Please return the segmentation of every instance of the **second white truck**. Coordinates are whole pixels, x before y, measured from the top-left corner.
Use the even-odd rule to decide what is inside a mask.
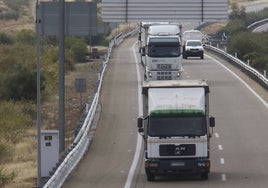
[[[202,32],[198,30],[186,30],[188,31],[184,31],[182,37],[182,48],[183,58],[187,59],[187,57],[192,56],[199,56],[202,60],[203,58],[203,46],[202,46],[205,42],[204,40],[204,36]],[[201,45],[201,46],[199,44],[198,48],[196,45],[187,45],[188,42],[189,44],[189,41],[194,41],[192,40],[196,41],[200,41]],[[191,43],[193,42],[190,42]]]
[[[139,39],[140,47],[141,61],[144,66],[144,80],[176,80],[180,78],[182,70],[182,64],[181,41],[181,26],[178,24],[142,22],[140,26],[140,32]]]

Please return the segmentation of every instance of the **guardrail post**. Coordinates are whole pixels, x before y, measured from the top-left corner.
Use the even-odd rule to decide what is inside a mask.
[[[266,70],[264,70],[264,77],[267,78]]]
[[[235,56],[237,59],[237,52],[235,52]]]
[[[247,63],[247,65],[250,66],[250,60],[248,58]]]

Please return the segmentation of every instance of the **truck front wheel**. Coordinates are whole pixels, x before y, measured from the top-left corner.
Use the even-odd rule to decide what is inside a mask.
[[[202,59],[204,59],[204,55],[203,54],[199,57]]]
[[[150,173],[147,173],[147,180],[150,181],[155,181],[155,175]]]

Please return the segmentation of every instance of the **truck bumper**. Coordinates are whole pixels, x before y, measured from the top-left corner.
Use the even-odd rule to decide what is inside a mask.
[[[150,80],[179,80],[181,75],[181,71],[156,71],[152,70],[154,71],[148,71],[147,74],[147,78],[148,82]]]
[[[187,58],[188,57],[198,57],[202,56],[204,52],[202,51],[187,51],[185,53]]]
[[[208,174],[210,171],[210,160],[206,158],[199,158],[197,159],[171,160],[167,159],[163,160],[155,159],[147,159],[145,162],[145,168],[146,174],[160,175],[179,174]]]

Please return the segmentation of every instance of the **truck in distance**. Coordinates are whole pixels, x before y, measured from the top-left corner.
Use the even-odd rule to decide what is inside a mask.
[[[176,24],[160,23],[141,23],[141,30],[139,38],[140,47],[141,61],[144,66],[144,80],[175,80],[180,78],[182,70],[182,55],[181,50],[180,25]]]
[[[163,175],[198,174],[203,179],[207,179],[210,171],[210,141],[215,123],[215,118],[209,115],[209,86],[205,80],[167,80],[163,81],[152,81],[144,82],[142,87],[143,103],[143,116],[138,118],[137,124],[139,133],[143,136],[145,153],[145,170],[148,181],[154,181],[156,176]]]
[[[205,39],[203,33],[201,31],[197,30],[186,30],[188,31],[184,31],[182,37],[182,44],[183,58],[184,58],[188,57],[184,54],[186,54],[186,42],[189,40],[197,40],[201,41],[202,45],[203,44],[205,43]]]

